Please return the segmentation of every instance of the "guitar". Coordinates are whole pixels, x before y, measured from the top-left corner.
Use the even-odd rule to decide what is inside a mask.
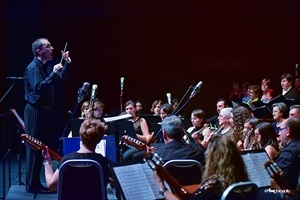
[[[153,153],[146,159],[143,160],[149,165],[151,169],[156,171],[158,175],[162,180],[166,181],[172,190],[176,194],[181,198],[179,199],[187,199],[192,196],[193,196],[193,193],[188,191],[188,190],[179,183],[163,166],[163,160],[155,153]]]
[[[25,131],[25,124],[21,117],[20,117],[14,108],[11,108],[10,111],[14,114],[21,126],[24,131]]]
[[[265,168],[272,179],[274,179],[274,180],[281,190],[285,190],[285,194],[289,195],[290,196],[295,196],[300,197],[300,190],[298,189],[294,190],[288,189],[290,188],[287,183],[283,180],[282,175],[283,174],[282,170],[275,162],[271,161],[268,161],[264,164]]]
[[[122,138],[123,141],[127,146],[141,150],[145,150],[150,148],[150,152],[151,150],[152,152],[146,154],[148,158],[144,158],[144,161],[149,165],[152,170],[156,170],[157,173],[161,179],[165,180],[174,192],[182,199],[186,199],[191,196],[195,190],[194,184],[190,187],[191,186],[187,186],[183,187],[163,166],[163,160],[157,155],[159,154],[153,153],[156,149],[154,147],[150,147],[148,146],[144,143],[127,135],[123,135]]]
[[[21,138],[26,144],[30,145],[33,149],[38,150],[45,150],[46,148],[46,144],[45,146],[42,142],[27,134],[23,134],[22,133]],[[48,149],[49,153],[51,157],[58,161],[61,161],[62,157],[54,152],[54,151],[49,148]]]
[[[127,135],[123,135],[122,138],[122,142],[123,140],[124,144],[128,146],[128,147],[135,148],[139,150],[146,150],[148,146],[150,148],[152,147],[150,147],[144,143],[139,140],[133,138]]]
[[[276,183],[280,188],[280,189],[284,190],[289,189],[289,187],[285,181],[283,180],[281,176],[283,172],[282,171],[276,163],[271,161],[267,161],[264,165],[265,168],[270,176]]]

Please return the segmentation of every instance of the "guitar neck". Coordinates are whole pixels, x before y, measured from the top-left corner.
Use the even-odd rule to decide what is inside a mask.
[[[48,151],[51,157],[52,158],[53,158],[59,162],[61,161],[62,157],[56,153],[52,150],[48,148]]]
[[[45,150],[47,148],[46,145],[45,145],[40,141],[33,137],[27,134],[21,134],[21,138],[24,142],[26,144],[33,148],[33,149],[38,150]],[[61,161],[62,157],[49,148],[48,147],[48,151],[51,157],[52,158],[53,158],[58,161]]]
[[[160,177],[168,183],[168,184],[172,189],[180,198],[181,199],[189,199],[187,198],[193,195],[191,194],[176,180],[166,169],[159,165],[157,165],[155,169],[159,177]]]
[[[24,131],[25,131],[25,123],[24,122],[18,114],[14,108],[12,108],[10,109],[13,114],[14,114],[18,121]]]

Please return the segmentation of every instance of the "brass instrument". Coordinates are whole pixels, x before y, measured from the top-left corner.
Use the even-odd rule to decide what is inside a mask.
[[[219,133],[224,128],[224,124],[223,124],[216,129],[217,130],[212,131],[208,137],[202,141],[201,140],[201,144],[203,148],[207,148],[208,143],[210,138],[214,135]]]

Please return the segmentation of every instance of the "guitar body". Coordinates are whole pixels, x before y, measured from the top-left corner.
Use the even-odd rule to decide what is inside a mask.
[[[31,147],[36,150],[45,150],[46,148],[46,144],[45,146],[42,142],[27,134],[23,134],[22,133],[21,138],[24,142],[25,143]],[[54,151],[48,148],[49,153],[51,157],[52,158],[53,158],[58,161],[62,161],[61,160],[62,157],[54,152]]]

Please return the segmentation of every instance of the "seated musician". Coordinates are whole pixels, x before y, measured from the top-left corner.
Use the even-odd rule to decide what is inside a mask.
[[[127,114],[131,114],[133,118],[131,120],[133,123],[137,139],[145,143],[151,142],[153,135],[150,134],[148,125],[146,121],[143,117],[140,117],[138,112],[136,110],[136,106],[135,101],[129,100],[124,104],[124,108],[125,108]],[[123,149],[122,156],[122,160],[124,161],[133,159],[133,153],[134,155],[137,151],[136,149],[132,149],[124,146]]]
[[[96,145],[100,142],[105,132],[105,128],[102,123],[95,119],[87,119],[81,124],[80,131],[80,138],[81,140],[80,149],[76,152],[71,153],[64,156],[60,162],[60,165],[66,161],[72,159],[91,159],[97,161],[101,166],[103,170],[104,174],[105,186],[113,179],[109,178],[112,177],[110,170],[108,165],[111,161],[107,158],[95,152]],[[45,174],[45,178],[48,186],[51,191],[56,191],[58,187],[59,173],[59,166],[54,173],[51,162],[51,158],[47,147],[42,153],[44,158]]]
[[[256,126],[255,133],[255,142],[259,145],[261,149],[265,149],[270,159],[270,160],[274,161],[278,158],[280,151],[278,142],[276,137],[276,133],[274,128],[270,122],[261,122]]]
[[[277,189],[277,193],[265,191],[260,191],[260,197],[267,200],[280,199],[300,199],[299,181],[300,171],[300,156],[299,158],[300,152],[300,119],[296,118],[289,118],[283,122],[280,126],[279,136],[281,144],[283,147],[276,161],[277,166],[283,171],[281,173],[277,174],[276,178],[271,180],[271,189]]]
[[[260,123],[260,119],[253,117],[246,119],[243,130],[243,135],[242,139],[238,141],[237,146],[242,150],[252,150],[259,149],[262,147],[256,142],[255,137],[256,136],[254,132],[254,131],[258,123]]]
[[[240,151],[232,140],[227,137],[222,137],[218,135],[213,135],[210,140],[207,151],[206,163],[201,186],[193,193],[188,195],[190,199],[200,199],[219,200],[223,192],[227,187],[233,183],[249,180],[244,162],[243,161]],[[182,199],[183,197],[173,193],[169,190],[167,190],[164,181],[168,182],[168,180],[165,180],[158,176],[159,175],[154,171],[154,178],[158,186],[163,193],[165,199],[168,200]]]
[[[200,143],[204,138],[204,137],[203,133],[209,129],[209,124],[206,123],[206,117],[205,112],[201,109],[196,109],[192,111],[190,118],[192,125],[192,126],[187,129],[187,133],[188,132],[190,136],[186,135],[184,135],[184,139],[186,142],[187,143],[196,143],[194,142]],[[197,139],[197,141],[194,140]],[[195,137],[192,137],[193,136]],[[193,139],[190,139],[191,138]]]
[[[221,136],[224,136],[233,138],[233,134],[234,130],[231,126],[231,122],[230,121],[231,117],[230,116],[232,109],[231,107],[227,107],[222,109],[221,108],[218,119],[219,121],[219,127],[215,130],[209,130],[204,132],[204,137],[203,141],[200,141],[200,144],[201,144],[203,148],[207,148],[208,143],[209,139],[213,134],[217,134]],[[196,138],[196,137],[193,133],[193,138]],[[197,139],[194,140],[199,142]]]
[[[161,124],[164,143],[161,147],[156,149],[155,151],[162,159],[164,162],[174,159],[193,159],[199,161],[204,167],[204,161],[205,161],[203,149],[192,146],[188,144],[185,144],[182,139],[184,134],[184,132],[183,125],[181,120],[178,116],[172,115],[165,118],[164,119]],[[134,159],[139,159],[145,155],[146,151],[144,151],[139,154],[134,154]]]

